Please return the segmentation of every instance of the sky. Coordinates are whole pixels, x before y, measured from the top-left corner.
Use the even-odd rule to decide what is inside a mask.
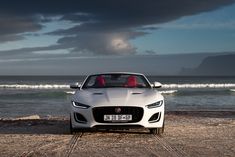
[[[80,70],[75,73],[79,74],[89,72],[113,70],[119,71],[128,69],[134,71],[138,71],[139,66],[131,68],[128,61],[121,67],[119,61],[128,59],[133,62],[139,62],[139,59],[133,60],[133,58],[142,58],[147,66],[149,62],[148,57],[152,58],[156,58],[160,55],[205,54],[212,54],[224,52],[235,52],[235,0],[127,0],[49,0],[42,0],[38,1],[26,0],[17,1],[13,0],[2,0],[0,3],[0,75],[12,75],[17,74],[21,75],[40,74],[61,74],[61,69],[65,71],[73,68],[75,71],[74,61],[79,62]],[[99,65],[104,62],[105,66],[101,68],[92,70],[92,67]],[[63,74],[73,74],[73,72],[63,72]],[[150,73],[154,71],[155,66],[152,66]],[[110,58],[112,60],[116,58],[115,62],[110,63]],[[171,56],[167,64],[171,64]],[[147,67],[151,69],[151,64]],[[188,64],[189,67],[193,65]]]

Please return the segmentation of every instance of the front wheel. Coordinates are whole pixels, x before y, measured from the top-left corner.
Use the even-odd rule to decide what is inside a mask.
[[[164,133],[164,123],[163,121],[163,126],[160,128],[155,128],[149,129],[151,134],[158,135],[160,135]]]
[[[71,118],[70,119],[70,134],[74,134],[75,133],[75,129],[73,128]]]

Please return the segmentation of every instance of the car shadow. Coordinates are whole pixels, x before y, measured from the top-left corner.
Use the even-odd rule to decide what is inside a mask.
[[[100,129],[94,129],[82,130],[83,133],[106,133],[121,134],[150,134],[150,133],[147,129],[141,128],[143,129],[119,129],[115,130],[105,129],[107,130],[103,129],[104,130]]]

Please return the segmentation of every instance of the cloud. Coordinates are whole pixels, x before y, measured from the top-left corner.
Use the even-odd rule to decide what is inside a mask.
[[[8,15],[1,15],[0,13],[0,42],[4,42],[11,41],[20,40],[24,39],[23,35],[21,35],[22,33],[31,32],[35,32],[39,30],[43,27],[39,22],[38,18],[35,17],[37,16],[26,16]]]
[[[14,35],[16,34],[12,35],[1,35],[0,38],[0,43],[2,43],[12,41],[16,41],[24,39],[24,37],[20,35]]]
[[[103,55],[111,55],[116,54],[121,55],[132,54],[136,53],[136,49],[130,44],[129,40],[145,34],[147,33],[142,32],[133,32],[130,31],[126,32],[82,32],[78,33],[78,35],[71,37],[67,37],[61,38],[58,42],[59,44],[66,45],[71,45],[73,48],[71,52],[74,53],[79,53],[77,52],[91,54],[95,52],[96,54]]]
[[[136,53],[136,49],[130,44],[129,39],[133,39],[139,36],[146,34],[147,33],[141,32],[120,32],[118,33],[81,33],[78,35],[74,36],[64,37],[58,40],[58,43],[53,45],[48,46],[34,47],[29,47],[18,49],[14,49],[10,50],[0,51],[1,56],[13,56],[18,54],[23,55],[23,54],[28,55],[32,53],[35,54],[41,54],[41,55],[45,54],[49,55],[51,50],[51,55],[67,54],[66,52],[62,53],[56,53],[53,51],[57,50],[57,51],[61,50],[61,49],[65,51],[70,52],[70,55],[74,55],[78,54],[83,56],[86,55],[90,55],[90,56],[94,54],[94,52],[98,55],[123,55],[134,54]],[[45,51],[45,53],[42,52]]]
[[[41,0],[40,1],[24,0],[18,1],[12,0],[1,2],[0,9],[0,42],[19,40],[23,38],[22,33],[26,33],[35,32],[43,28],[42,23],[48,21],[48,17],[61,16],[60,21],[69,21],[75,25],[73,28],[56,30],[47,33],[47,35],[58,35],[63,36],[54,45],[43,47],[27,48],[9,51],[6,53],[22,53],[40,51],[44,51],[60,49],[69,49],[71,53],[84,54],[112,55],[115,54],[121,55],[128,54],[136,54],[136,48],[131,45],[130,40],[147,34],[147,32],[158,28],[148,27],[149,25],[159,24],[175,20],[185,16],[188,16],[217,9],[235,2],[234,0],[179,0],[175,1],[169,0],[92,0],[59,0],[55,1]]]

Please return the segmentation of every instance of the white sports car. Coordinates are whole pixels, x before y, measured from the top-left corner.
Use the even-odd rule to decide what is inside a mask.
[[[84,82],[80,86],[79,84],[69,86],[74,89],[77,89],[71,100],[70,127],[72,133],[78,130],[90,128],[105,129],[127,129],[135,127],[141,127],[148,128],[152,134],[159,134],[163,133],[164,129],[164,97],[154,88],[160,88],[161,84],[155,81],[152,85],[148,80],[143,74],[131,73],[126,73],[116,72],[114,73],[107,73],[91,75],[86,78]]]

